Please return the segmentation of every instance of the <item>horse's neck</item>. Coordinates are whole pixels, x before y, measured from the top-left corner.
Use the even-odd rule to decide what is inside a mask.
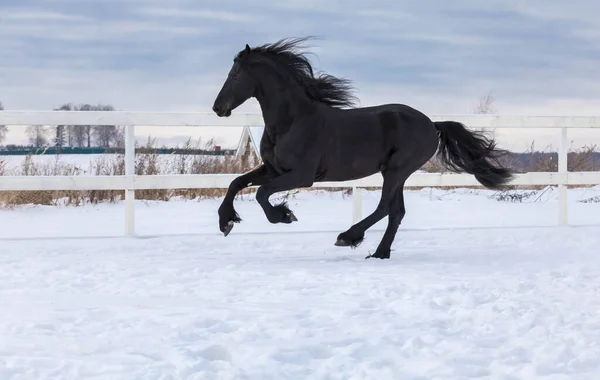
[[[307,101],[301,91],[301,89],[283,85],[282,83],[273,81],[267,84],[261,84],[260,88],[256,96],[262,111],[266,131],[272,136],[283,135],[288,131],[299,114],[299,110]]]

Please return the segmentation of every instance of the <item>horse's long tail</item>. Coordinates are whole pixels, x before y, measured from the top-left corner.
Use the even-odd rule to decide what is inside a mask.
[[[497,149],[495,141],[486,137],[481,133],[470,131],[461,123],[453,121],[438,121],[433,123],[439,132],[440,142],[437,155],[444,166],[451,171],[459,173],[464,172],[474,175],[478,182],[490,189],[502,189],[513,177],[512,171],[499,163],[498,158],[506,154],[504,150]]]

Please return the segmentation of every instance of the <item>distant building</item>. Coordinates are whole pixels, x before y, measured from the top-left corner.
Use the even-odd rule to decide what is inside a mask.
[[[248,160],[248,164],[252,167],[260,163],[261,163],[260,154],[260,141],[264,130],[264,126],[244,126],[242,132],[236,151],[236,156],[245,160]]]

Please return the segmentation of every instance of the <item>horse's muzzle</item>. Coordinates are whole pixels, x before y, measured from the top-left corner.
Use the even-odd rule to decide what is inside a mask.
[[[226,107],[215,105],[214,105],[212,109],[219,117],[227,117],[231,115],[231,111],[232,112],[230,107]]]

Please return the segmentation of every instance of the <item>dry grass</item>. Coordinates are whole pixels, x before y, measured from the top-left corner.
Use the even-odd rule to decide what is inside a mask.
[[[248,157],[238,158],[231,156],[169,155],[138,153],[135,160],[135,175],[190,174],[240,173],[250,170]],[[124,190],[90,190],[86,191],[8,191],[0,192],[0,207],[9,208],[25,204],[46,205],[68,205],[77,206],[90,203],[95,204],[103,202],[115,202],[124,199]],[[74,165],[65,163],[57,159],[45,164],[34,163],[33,155],[27,155],[23,160],[17,171],[18,175],[29,176],[51,175],[70,176],[82,175],[84,171]],[[197,199],[213,198],[224,195],[225,189],[157,189],[155,190],[136,190],[136,199],[169,201],[174,198]],[[125,165],[124,154],[111,154],[92,160],[89,175],[113,176],[125,174]],[[4,162],[0,160],[0,175],[13,175]],[[150,138],[144,148],[155,148],[155,141]],[[193,148],[192,144],[190,139],[183,148]],[[254,190],[246,189],[241,194],[246,194]],[[211,140],[202,148],[210,148]],[[200,146],[200,140],[195,146]]]
[[[163,155],[147,153],[144,148],[154,148],[156,144],[151,137],[136,156],[134,172],[138,175],[244,173],[253,167],[253,158],[249,156],[237,158],[232,156],[207,156],[179,154],[175,155]],[[0,192],[0,207],[9,208],[27,204],[46,205],[68,205],[77,206],[90,203],[115,202],[123,199],[124,191],[92,190],[90,191],[36,191]],[[30,176],[49,175],[74,176],[86,174],[84,170],[72,164],[62,162],[59,156],[45,164],[34,163],[33,156],[25,156],[19,167],[18,174]],[[168,201],[174,199],[204,199],[224,196],[225,189],[157,189],[155,190],[136,190],[136,199]],[[504,163],[522,172],[556,172],[558,165],[557,160],[550,156],[537,154],[533,145],[526,155],[526,159],[518,161],[512,157],[506,158]],[[104,155],[92,162],[88,172],[92,175],[124,175],[125,171],[124,155],[119,154]],[[570,171],[596,171],[600,169],[600,161],[592,159],[597,151],[596,146],[591,146],[569,153],[568,167]],[[213,140],[203,144],[199,141],[194,144],[189,139],[182,148],[187,149],[211,149],[214,145]],[[433,158],[420,169],[427,172],[443,172],[442,168],[437,159]],[[352,189],[342,188],[333,188],[331,189],[313,189],[313,191],[342,192],[349,195]],[[13,174],[4,161],[0,160],[0,176]],[[284,198],[292,196],[299,190],[294,190],[283,195]],[[528,190],[538,190],[547,186],[530,186]],[[253,193],[255,189],[245,189],[241,195]],[[508,191],[497,195],[510,198]]]
[[[79,205],[78,198],[73,192],[65,191],[61,192],[51,191],[9,191],[5,192],[0,192],[0,206],[7,207],[11,207],[28,204],[51,205],[58,204],[63,197],[67,204]],[[80,170],[72,165],[60,163],[57,161],[43,165],[39,165],[33,162],[32,156],[30,155],[24,158],[20,166],[20,174],[27,176],[63,176],[80,175]],[[0,165],[0,175],[11,175],[3,161]],[[57,195],[60,194],[60,199]]]

